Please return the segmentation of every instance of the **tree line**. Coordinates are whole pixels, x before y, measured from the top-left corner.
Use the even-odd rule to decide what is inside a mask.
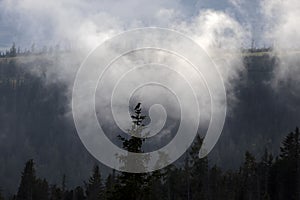
[[[20,56],[37,55],[46,54],[50,54],[66,52],[70,52],[72,48],[69,46],[67,46],[61,47],[60,43],[53,46],[47,46],[45,45],[38,49],[35,43],[32,44],[30,48],[27,48],[23,49],[19,46],[17,47],[14,41],[12,45],[12,46],[4,51],[0,51],[0,58],[4,58]],[[251,48],[246,48],[242,49],[243,54],[244,53],[250,53],[267,52],[271,52],[273,49],[273,47],[259,47],[251,46]]]
[[[20,47],[18,45],[18,48],[14,42],[10,48],[3,51],[0,51],[0,58],[7,58],[19,56],[39,55],[43,54],[47,54],[51,55],[57,53],[68,52],[72,49],[70,47],[66,47],[66,46],[62,48],[59,44],[57,44],[54,46],[48,46],[44,45],[43,47],[39,48],[33,43],[30,48],[27,48],[23,49]]]
[[[279,155],[275,157],[266,150],[261,158],[256,158],[250,152],[246,152],[243,163],[238,170],[232,171],[233,170],[224,171],[216,165],[209,166],[207,158],[201,159],[198,158],[198,152],[201,146],[202,139],[198,138],[189,150],[184,155],[184,164],[181,166],[172,164],[163,169],[153,172],[143,174],[120,172],[114,170],[106,177],[103,176],[99,167],[96,163],[88,180],[81,185],[74,188],[68,188],[66,184],[66,176],[63,176],[61,185],[49,184],[46,179],[42,179],[36,176],[36,170],[32,159],[27,161],[21,175],[20,185],[16,194],[8,198],[10,200],[156,200],[160,199],[165,200],[244,200],[281,200],[285,199],[294,200],[300,200],[300,133],[298,127],[283,139]],[[133,152],[143,152],[142,147],[144,139],[137,137],[133,137],[126,138],[119,136],[125,150]],[[137,105],[132,116],[132,127],[129,133],[140,134],[143,129],[145,116],[141,115],[141,107]],[[126,166],[126,158],[121,158],[124,162]],[[4,200],[4,197],[0,194],[0,200]]]

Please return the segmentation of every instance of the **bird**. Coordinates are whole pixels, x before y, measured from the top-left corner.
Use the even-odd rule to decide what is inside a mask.
[[[141,103],[139,102],[134,109],[135,110],[139,109],[141,105]]]

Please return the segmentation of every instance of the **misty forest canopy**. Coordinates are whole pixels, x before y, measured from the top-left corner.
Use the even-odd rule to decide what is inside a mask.
[[[300,198],[299,188],[300,184],[300,133],[298,127],[295,131],[291,132],[283,139],[280,151],[280,155],[274,159],[273,155],[266,149],[260,159],[256,159],[254,155],[247,151],[245,152],[243,161],[239,169],[234,171],[231,170],[225,171],[215,165],[210,167],[207,157],[203,159],[198,159],[198,153],[202,142],[201,138],[197,137],[195,142],[192,146],[184,155],[182,166],[172,164],[165,168],[151,173],[141,174],[121,172],[117,172],[114,170],[105,177],[99,165],[95,164],[89,177],[79,186],[72,188],[68,187],[66,175],[62,175],[60,184],[50,184],[46,179],[42,179],[37,176],[34,160],[30,159],[26,163],[21,174],[21,178],[17,192],[13,195],[9,195],[8,199],[21,200],[82,200],[86,199],[93,200],[135,200],[176,199],[180,200],[189,199],[226,200],[229,199],[246,200],[251,199],[255,200],[276,199],[280,200],[288,199],[292,199],[296,200]],[[134,152],[142,152],[141,148],[144,141],[142,138],[132,137],[128,139],[120,136],[124,149]],[[143,127],[143,123],[144,119],[137,108],[132,116],[132,128],[130,131],[140,132]],[[0,192],[0,200],[5,199]],[[124,163],[126,166],[126,158],[122,157]]]
[[[77,136],[73,122],[70,117],[68,84],[62,81],[49,81],[48,69],[55,67],[68,52],[59,47],[51,49],[46,47],[44,53],[34,47],[29,50],[22,50],[13,45],[10,50],[1,53],[0,64],[0,184],[1,198],[6,195],[16,199],[120,199],[125,193],[133,195],[131,199],[192,199],[299,199],[299,130],[294,127],[299,126],[300,112],[299,101],[300,103],[299,88],[292,82],[282,82],[275,92],[271,84],[275,71],[278,66],[278,58],[270,55],[265,49],[247,51],[243,59],[247,72],[240,75],[234,90],[237,104],[231,108],[226,120],[224,129],[217,145],[207,158],[202,160],[195,159],[195,149],[198,149],[202,139],[197,140],[187,153],[173,165],[160,171],[146,175],[131,175],[113,171],[97,162],[86,150]],[[118,140],[123,148],[131,148],[129,139]],[[50,52],[55,52],[55,59],[49,56]],[[90,168],[94,169],[89,177]],[[297,54],[292,57],[297,60]],[[79,64],[74,61],[74,66]],[[138,196],[141,192],[144,196]],[[47,56],[38,56],[43,54]]]
[[[74,49],[71,48],[70,45],[63,45],[57,44],[53,46],[47,46],[45,45],[41,47],[36,47],[38,46],[34,43],[29,47],[31,48],[22,48],[13,43],[11,47],[5,50],[0,51],[0,59],[1,57],[3,58],[21,56],[37,55],[46,54],[51,54],[49,55],[56,53],[64,53],[73,51]],[[273,47],[268,47],[258,48],[253,45],[252,44],[251,48],[245,48],[241,51],[244,53],[251,53],[268,52],[272,51]]]
[[[10,48],[3,51],[0,51],[0,59],[1,57],[3,58],[21,56],[27,56],[37,54],[35,55],[48,54],[61,53],[70,52],[71,50],[71,48],[65,45],[66,46],[61,47],[61,45],[57,44],[54,46],[49,46],[37,47],[36,44],[33,43],[30,48],[26,48],[24,49],[18,46],[17,47],[15,43],[14,42]]]

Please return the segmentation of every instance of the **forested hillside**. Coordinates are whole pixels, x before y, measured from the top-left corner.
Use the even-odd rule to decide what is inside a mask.
[[[299,133],[298,129],[285,138],[287,134],[300,124],[300,96],[292,83],[283,83],[275,91],[271,84],[273,74],[278,60],[268,54],[247,54],[243,60],[248,72],[241,75],[235,90],[237,103],[227,117],[222,135],[217,145],[208,158],[200,161],[194,161],[192,154],[189,162],[194,163],[185,168],[185,157],[178,163],[157,174],[149,175],[149,180],[147,187],[138,186],[137,191],[144,190],[151,191],[146,199],[155,199],[155,195],[163,193],[165,199],[173,199],[175,195],[183,199],[195,199],[202,195],[206,195],[205,199],[223,199],[216,196],[221,196],[225,199],[257,199],[262,196],[266,199],[292,199],[297,197],[283,198],[287,195],[292,195],[290,191],[286,191],[286,186],[276,185],[281,176],[285,176],[290,165],[299,161],[299,156],[295,162],[294,154],[298,156],[298,151],[290,148],[290,140],[299,140]],[[9,56],[3,55],[0,59],[0,187],[5,194],[16,194],[20,181],[20,173],[23,169],[23,180],[26,174],[31,177],[38,190],[37,195],[46,191],[51,195],[61,195],[50,199],[80,199],[89,194],[84,191],[93,186],[97,178],[98,168],[94,168],[94,176],[84,186],[83,181],[87,180],[90,169],[97,162],[86,150],[78,138],[70,113],[70,100],[67,85],[61,81],[50,81],[46,71],[56,66],[63,55],[35,55]],[[101,186],[102,194],[118,193],[113,190],[116,186],[121,194],[122,190],[122,174],[116,173],[107,177],[105,189]],[[102,185],[111,170],[98,163],[102,174]],[[267,183],[266,179],[261,180],[262,176],[268,177],[271,172],[274,185]],[[67,188],[51,185],[56,184],[60,185],[64,176]],[[238,198],[238,195],[255,195],[248,198]],[[286,149],[279,149],[283,140]],[[44,197],[36,197],[32,199],[49,199]],[[22,190],[22,181],[18,191]],[[28,161],[24,170],[23,164]],[[37,176],[33,170],[35,165]],[[271,161],[270,154],[275,158]],[[191,173],[188,177],[184,173]],[[198,185],[200,189],[193,188]],[[293,173],[286,176],[292,177]],[[164,179],[156,178],[162,176]],[[79,66],[75,61],[74,65]]]
[[[216,165],[209,166],[207,158],[202,159],[198,159],[198,154],[202,141],[199,137],[191,148],[184,154],[184,164],[180,166],[172,164],[165,168],[151,173],[143,174],[128,173],[112,171],[108,176],[103,177],[103,172],[96,163],[89,178],[76,187],[70,187],[67,183],[67,177],[63,175],[60,184],[50,184],[46,179],[40,178],[36,175],[36,170],[34,160],[27,161],[21,175],[21,178],[17,193],[9,196],[8,199],[17,200],[82,200],[86,199],[93,200],[152,200],[159,199],[174,200],[193,199],[216,200],[228,199],[245,200],[266,200],[270,199],[279,200],[283,200],[287,199],[296,200],[300,197],[299,189],[300,185],[300,134],[298,127],[294,131],[289,133],[284,139],[280,148],[280,155],[275,158],[265,149],[262,157],[258,159],[248,151],[245,152],[243,162],[239,169],[226,171]],[[141,152],[141,148],[143,144],[143,139],[134,137],[127,139],[120,136],[123,144],[123,148],[135,152]],[[133,128],[129,131],[140,131],[143,126],[143,119],[136,121],[140,114],[139,110],[135,108],[135,113],[132,117]],[[5,199],[0,192],[0,200]]]

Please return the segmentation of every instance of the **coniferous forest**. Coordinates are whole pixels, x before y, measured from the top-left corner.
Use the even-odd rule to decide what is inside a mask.
[[[300,200],[300,132],[298,127],[299,119],[297,95],[291,96],[286,89],[280,94],[271,92],[266,82],[271,79],[271,73],[277,61],[274,57],[268,55],[256,56],[246,56],[243,61],[249,73],[241,76],[244,81],[238,87],[236,96],[240,101],[233,116],[229,116],[224,128],[224,132],[217,147],[218,154],[213,154],[203,159],[198,159],[198,152],[201,146],[202,138],[196,138],[193,144],[179,161],[163,169],[145,174],[135,174],[116,171],[103,166],[90,156],[84,149],[68,116],[68,107],[67,86],[62,82],[56,81],[44,83],[51,74],[47,74],[46,68],[51,68],[59,62],[61,56],[67,53],[51,49],[36,53],[33,45],[32,50],[20,51],[13,45],[11,49],[5,53],[1,53],[0,70],[0,137],[0,200],[128,200],[150,200],[154,199],[181,200]],[[144,139],[132,137],[126,138],[119,134],[118,139],[124,149],[133,152],[143,152]],[[132,131],[138,132],[143,126],[143,117],[138,107],[132,117]],[[26,57],[37,56],[25,62]],[[258,101],[255,95],[260,95],[262,100]]]
[[[272,199],[276,200],[287,199],[296,200],[300,198],[300,164],[300,135],[299,128],[297,128],[285,137],[280,148],[280,155],[275,157],[266,150],[261,158],[255,158],[250,152],[245,152],[243,164],[238,170],[232,171],[225,171],[215,165],[209,168],[207,158],[200,160],[197,156],[197,152],[201,143],[200,137],[195,144],[185,155],[185,162],[183,167],[178,167],[172,164],[164,169],[145,174],[138,174],[112,171],[108,176],[104,177],[97,163],[90,172],[90,177],[79,186],[71,189],[66,183],[66,179],[71,177],[62,176],[61,183],[55,184],[49,184],[47,180],[37,177],[34,160],[31,159],[27,161],[21,174],[21,180],[16,194],[8,198],[15,200],[82,200],[87,199],[92,200],[111,199],[115,200],[134,199],[141,200],[164,199],[168,200],[193,199],[198,199],[217,200],[224,199],[243,200],[258,199],[265,200]],[[123,139],[124,148],[139,152],[143,141],[133,137],[129,139]],[[4,196],[0,196],[0,200],[4,200]]]

